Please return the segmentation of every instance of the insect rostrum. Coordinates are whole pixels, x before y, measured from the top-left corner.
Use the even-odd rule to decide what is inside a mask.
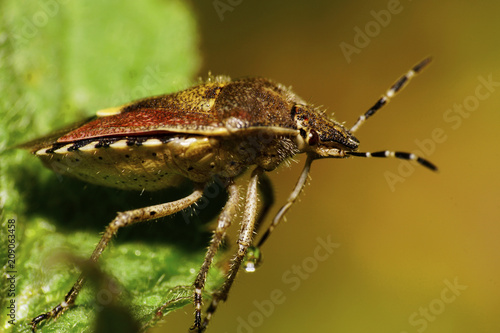
[[[323,158],[346,158],[350,156],[375,157],[393,157],[415,161],[432,170],[437,170],[433,164],[415,155],[401,152],[383,151],[374,153],[358,152],[359,142],[353,134],[363,122],[380,108],[431,60],[426,58],[396,82],[356,123],[350,130],[307,103],[284,86],[263,78],[246,78],[233,81],[225,77],[214,77],[204,83],[176,93],[143,99],[123,106],[98,111],[96,116],[48,136],[19,146],[31,150],[48,167],[57,172],[78,178],[87,182],[127,190],[156,191],[175,186],[187,179],[194,183],[194,191],[186,197],[175,201],[119,213],[106,229],[90,260],[95,262],[120,228],[137,223],[170,215],[194,205],[202,196],[204,187],[215,177],[223,178],[229,197],[220,215],[206,255],[194,284],[195,321],[192,329],[200,332],[205,329],[220,301],[225,301],[237,273],[249,248],[259,249],[297,198],[306,181],[313,160]],[[282,207],[258,243],[254,244],[253,237],[256,225],[263,219],[265,214],[259,216],[257,206],[259,187],[262,192],[272,191],[264,173],[273,170],[283,162],[298,153],[305,153],[307,157],[304,169],[286,204]],[[228,228],[237,214],[242,187],[233,180],[249,168],[253,169],[246,191],[241,228],[237,242],[237,248],[224,284],[215,294],[204,318],[202,318],[202,294],[208,270]],[[53,309],[34,318],[31,323],[33,331],[43,320],[59,316],[73,304],[85,281],[82,274],[63,301]],[[265,201],[263,212],[268,208]]]

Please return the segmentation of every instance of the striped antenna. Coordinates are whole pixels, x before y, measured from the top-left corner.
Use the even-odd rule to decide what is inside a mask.
[[[365,157],[370,158],[368,157],[389,158],[396,158],[406,160],[416,161],[423,166],[433,171],[438,171],[438,168],[434,164],[423,158],[411,153],[385,150],[386,151],[370,152],[364,152],[346,151],[346,155],[361,157]]]
[[[372,116],[380,109],[389,102],[392,97],[405,87],[412,78],[420,72],[431,61],[432,57],[427,57],[411,69],[404,75],[395,82],[387,91],[371,108],[358,118],[357,122],[353,125],[349,132],[353,133],[356,132],[359,128],[368,118]]]

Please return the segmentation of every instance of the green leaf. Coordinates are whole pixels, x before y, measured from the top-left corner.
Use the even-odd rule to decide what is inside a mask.
[[[192,216],[181,214],[121,230],[101,258],[98,268],[82,264],[90,255],[106,225],[113,219],[117,212],[173,200],[189,194],[189,186],[161,193],[131,193],[89,185],[57,175],[47,170],[28,152],[9,148],[91,115],[98,109],[119,105],[141,97],[166,93],[186,87],[196,73],[200,60],[197,50],[196,21],[184,2],[171,0],[121,1],[48,0],[36,2],[21,0],[0,3],[0,131],[0,200],[1,214],[0,251],[4,259],[8,244],[8,220],[15,221],[15,265],[3,265],[3,278],[10,269],[15,279],[2,278],[0,282],[0,330],[8,332],[28,332],[31,319],[60,303],[82,270],[93,272],[74,305],[59,318],[43,324],[42,332],[76,332],[109,331],[105,327],[141,327],[156,317],[156,309],[166,303],[165,314],[192,302],[192,284],[203,258],[209,234],[200,224],[214,217],[224,198],[214,203],[215,209]],[[215,266],[210,272],[207,284],[207,295],[221,283],[224,275]],[[16,301],[15,325],[10,325],[7,307],[12,300]],[[12,288],[16,297],[6,297]]]

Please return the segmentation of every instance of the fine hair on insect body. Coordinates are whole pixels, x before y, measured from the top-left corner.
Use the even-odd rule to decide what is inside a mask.
[[[213,77],[203,83],[176,93],[146,98],[121,106],[98,111],[96,116],[44,137],[18,146],[32,152],[50,169],[86,182],[125,190],[146,191],[158,191],[174,187],[187,180],[193,183],[193,192],[178,200],[118,213],[105,230],[89,261],[95,264],[104,250],[120,228],[174,214],[195,205],[214,180],[228,192],[228,198],[219,216],[204,259],[193,284],[194,323],[191,329],[197,332],[205,331],[220,302],[225,301],[241,266],[252,272],[259,263],[261,248],[297,199],[305,185],[313,160],[329,158],[367,157],[394,158],[413,161],[430,170],[437,171],[437,167],[427,160],[412,153],[387,150],[372,152],[358,152],[359,141],[353,134],[431,61],[427,57],[399,79],[348,129],[338,122],[327,117],[323,111],[307,103],[287,87],[263,78],[248,78],[233,80],[226,77]],[[257,242],[253,235],[263,223],[274,201],[271,182],[266,174],[302,152],[307,156],[302,172],[286,202],[278,211]],[[203,294],[209,269],[228,229],[241,211],[242,215],[236,246],[224,283],[214,294],[203,316]],[[44,321],[61,315],[73,305],[87,278],[83,272],[62,302],[52,309],[33,318],[30,325],[33,331]],[[250,168],[250,178],[247,184],[240,184],[234,180]],[[259,206],[259,194],[263,200]]]

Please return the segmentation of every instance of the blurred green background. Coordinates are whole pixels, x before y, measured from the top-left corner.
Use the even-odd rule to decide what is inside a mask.
[[[193,43],[199,43],[199,60],[191,60],[194,69],[170,78],[181,86],[209,73],[242,76],[265,76],[292,87],[299,96],[324,108],[349,127],[404,72],[429,54],[434,58],[432,64],[383,110],[363,126],[357,134],[363,152],[389,149],[420,152],[441,168],[437,175],[423,168],[407,169],[408,165],[397,160],[364,160],[360,158],[316,161],[313,165],[310,185],[263,248],[264,264],[253,274],[240,273],[226,304],[221,305],[207,332],[298,332],[323,331],[346,332],[500,332],[500,270],[499,266],[500,178],[497,172],[500,154],[497,150],[500,96],[500,85],[484,86],[485,81],[500,82],[499,4],[495,2],[441,1],[311,1],[305,2],[216,0],[190,3],[199,32]],[[275,184],[276,208],[285,201],[299,174],[304,158],[300,156],[290,169],[283,167],[270,175]],[[193,308],[188,306],[172,315],[155,332],[186,331],[192,321]],[[318,259],[319,239],[339,244],[332,253]],[[175,30],[153,43],[174,43]],[[144,11],[140,25],[148,25],[151,13]],[[106,62],[119,67],[120,60],[102,55]],[[107,102],[119,101],[123,92],[117,92]],[[357,48],[347,56],[340,46]],[[74,111],[92,115],[91,103],[88,109]],[[139,70],[158,64],[145,62]],[[155,45],[145,43],[144,47],[155,51]],[[54,61],[55,68],[65,69]],[[116,15],[111,8],[107,16]]]

